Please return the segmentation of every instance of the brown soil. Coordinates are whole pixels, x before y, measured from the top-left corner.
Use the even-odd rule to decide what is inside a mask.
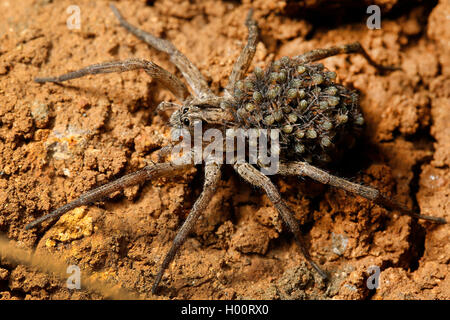
[[[332,276],[330,283],[323,283],[305,263],[292,238],[267,198],[226,170],[219,190],[195,230],[163,277],[160,297],[152,296],[150,292],[155,273],[175,234],[201,189],[201,170],[192,170],[180,178],[159,180],[115,194],[104,202],[67,213],[52,228],[24,231],[25,224],[76,197],[84,191],[142,167],[154,158],[156,149],[168,142],[167,114],[158,114],[154,109],[163,100],[174,101],[174,97],[142,72],[91,76],[59,85],[33,83],[33,77],[60,74],[89,64],[132,57],[147,58],[180,75],[164,56],[121,29],[105,1],[77,1],[81,11],[81,30],[68,30],[66,22],[71,1],[26,0],[0,2],[0,232],[10,240],[0,243],[0,299],[84,299],[109,297],[107,292],[95,287],[68,291],[64,279],[45,272],[45,259],[31,260],[14,258],[22,252],[7,248],[18,247],[49,255],[55,264],[75,264],[92,277],[139,294],[144,298],[209,299],[450,299],[450,246],[448,225],[435,225],[400,215],[338,190],[300,179],[275,179],[285,199],[295,211],[309,244],[311,254]],[[381,75],[360,56],[337,56],[322,61],[328,68],[336,71],[340,82],[361,92],[361,105],[368,125],[362,143],[335,172],[354,181],[373,186],[424,214],[450,219],[450,6],[449,0],[416,2],[406,1],[374,1],[382,7],[382,29],[370,31],[366,26],[366,7],[337,8],[326,1],[257,1],[253,2],[262,37],[252,66],[262,66],[281,56],[293,56],[312,49],[359,40],[376,60],[385,64],[400,65],[403,70]],[[156,35],[169,39],[197,65],[217,93],[224,87],[233,64],[246,39],[247,31],[243,24],[250,1],[163,1],[116,2],[118,7],[129,21]],[[381,267],[380,286],[377,291],[367,289],[368,268],[373,265]]]

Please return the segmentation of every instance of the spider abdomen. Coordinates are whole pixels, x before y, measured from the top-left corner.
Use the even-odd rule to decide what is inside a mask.
[[[322,64],[304,64],[295,59],[284,57],[272,63],[265,71],[257,67],[246,79],[237,82],[233,93],[235,100],[233,107],[238,126],[245,128],[254,128],[279,129],[280,135],[281,157],[288,159],[300,159],[310,162],[324,165],[339,156],[342,151],[348,150],[354,143],[364,122],[359,106],[357,93],[335,83],[336,73],[326,70]]]

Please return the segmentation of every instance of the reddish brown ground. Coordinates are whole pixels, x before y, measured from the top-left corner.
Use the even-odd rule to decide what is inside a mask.
[[[81,10],[81,30],[69,30],[66,25],[68,1],[25,0],[0,2],[0,189],[0,232],[19,246],[48,253],[58,262],[77,265],[101,279],[151,298],[150,290],[155,273],[175,234],[201,189],[201,172],[192,171],[179,178],[164,179],[126,190],[97,205],[81,208],[68,213],[51,229],[24,231],[25,224],[76,197],[84,191],[142,167],[154,157],[154,151],[168,141],[167,115],[154,112],[158,102],[174,98],[142,72],[91,76],[60,85],[32,83],[33,77],[60,74],[92,63],[136,57],[149,59],[178,74],[165,55],[155,51],[122,29],[104,1],[76,1]],[[163,277],[160,298],[196,299],[300,299],[450,299],[449,251],[449,227],[411,219],[335,189],[300,179],[274,179],[303,227],[312,255],[333,277],[326,285],[310,271],[277,214],[265,196],[236,177],[231,170],[225,170],[221,187],[190,238]],[[369,30],[365,24],[365,9],[338,22],[342,13],[320,1],[303,1],[301,6],[283,2],[258,0],[253,5],[263,35],[252,66],[264,66],[275,58],[295,55],[312,49],[359,40],[378,62],[402,66],[403,70],[380,76],[361,56],[336,56],[323,61],[329,69],[337,71],[339,81],[362,92],[361,105],[368,125],[363,143],[337,173],[353,180],[373,186],[426,214],[450,219],[450,5],[448,0],[426,5],[420,3],[404,7],[404,1],[377,1],[383,8],[382,30]],[[247,34],[243,21],[250,6],[232,1],[179,1],[117,2],[118,7],[129,21],[157,35],[169,39],[197,65],[217,94],[224,85]],[[65,288],[65,281],[40,271],[39,267],[18,265],[6,256],[0,257],[0,299],[80,299],[105,297],[104,293],[93,293],[88,290],[70,291]],[[366,285],[368,266],[377,265],[382,269],[379,289],[371,292]],[[306,21],[302,12],[316,18]]]

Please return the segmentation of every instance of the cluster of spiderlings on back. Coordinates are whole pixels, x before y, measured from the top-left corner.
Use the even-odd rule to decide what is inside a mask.
[[[276,128],[280,130],[280,144],[281,148],[280,157],[290,160],[302,160],[321,165],[325,165],[353,146],[355,139],[361,131],[364,120],[359,108],[357,93],[335,83],[336,73],[328,71],[322,64],[304,64],[294,59],[284,57],[274,62],[266,71],[258,67],[245,79],[236,83],[233,94],[235,99],[233,106],[238,125],[243,128]]]

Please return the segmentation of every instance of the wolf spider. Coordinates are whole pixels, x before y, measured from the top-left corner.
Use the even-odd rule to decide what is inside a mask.
[[[213,128],[223,129],[229,123],[240,124],[236,119],[236,112],[230,106],[235,103],[235,87],[245,76],[253,59],[258,41],[258,27],[256,21],[252,19],[251,9],[245,21],[249,33],[247,42],[234,65],[227,85],[222,96],[216,96],[208,86],[206,80],[192,62],[170,42],[156,37],[133,26],[124,19],[116,7],[109,5],[124,28],[154,48],[168,54],[172,63],[177,67],[192,90],[192,95],[181,80],[155,63],[141,59],[134,59],[96,64],[56,77],[36,78],[36,83],[61,82],[91,74],[121,72],[142,69],[153,78],[159,81],[174,94],[181,104],[161,103],[160,107],[177,107],[170,119],[170,127],[175,128],[187,128],[192,131],[194,122],[199,120]],[[279,163],[278,174],[285,176],[306,176],[322,183],[336,187],[368,199],[379,205],[419,218],[439,223],[446,223],[442,218],[420,215],[384,196],[377,189],[354,183],[330,174],[299,157],[293,161],[283,161]],[[44,221],[58,217],[72,209],[95,202],[114,192],[147,180],[179,174],[193,165],[160,161],[83,194],[78,198],[28,224],[25,229],[33,228]],[[328,275],[312,260],[303,242],[299,225],[291,210],[281,197],[273,182],[254,165],[247,163],[236,163],[231,165],[239,176],[254,186],[263,189],[285,223],[293,234],[300,251],[308,262],[324,279]],[[179,230],[159,269],[151,291],[155,294],[164,272],[193,228],[197,219],[204,211],[215,192],[221,176],[221,165],[216,163],[205,163],[203,191],[195,202],[187,218]],[[301,66],[318,66],[310,63],[318,60],[343,53],[349,54],[356,53],[362,54],[368,62],[379,70],[391,70],[395,68],[382,66],[374,62],[359,43],[354,43],[311,51],[293,58]],[[170,146],[161,150],[170,150]]]

